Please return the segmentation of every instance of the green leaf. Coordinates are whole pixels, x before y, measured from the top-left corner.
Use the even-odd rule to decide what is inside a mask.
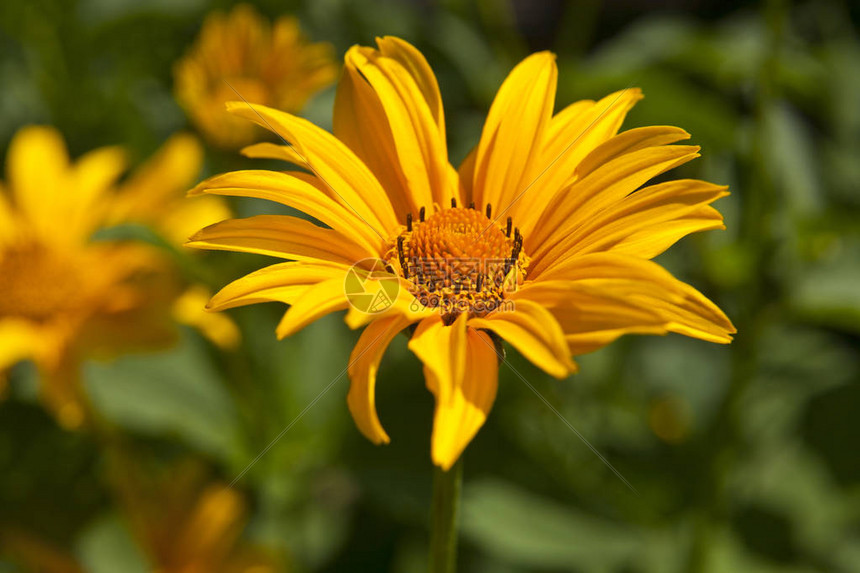
[[[791,281],[790,302],[795,312],[805,318],[817,323],[846,329],[855,332],[860,332],[860,258],[860,241],[841,238],[836,252],[826,260],[809,268],[805,268]]]
[[[642,546],[635,531],[604,519],[588,515],[574,508],[561,506],[558,502],[542,498],[508,483],[487,480],[467,484],[464,494],[462,533],[490,556],[530,567],[554,567],[564,570],[588,571],[609,570],[629,561]]]
[[[101,518],[91,525],[84,531],[77,544],[77,554],[85,570],[90,573],[114,573],[120,571],[124,573],[146,573],[152,569],[147,565],[145,557],[140,553],[119,515],[111,514]]]
[[[201,342],[186,335],[180,345],[170,352],[122,357],[112,362],[87,364],[85,375],[89,393],[95,405],[107,418],[128,429],[154,435],[175,434],[191,445],[223,459],[234,451],[236,442],[236,415],[229,396],[223,388],[223,381],[204,354]]]

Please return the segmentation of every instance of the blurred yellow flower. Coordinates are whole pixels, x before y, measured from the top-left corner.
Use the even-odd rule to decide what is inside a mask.
[[[144,463],[130,452],[111,450],[107,455],[110,465],[109,477],[126,525],[154,573],[273,573],[287,570],[275,555],[243,540],[241,536],[247,520],[246,504],[240,494],[222,483],[207,480],[203,467],[191,461],[159,467]],[[70,551],[44,539],[29,531],[5,524],[0,524],[0,550],[4,556],[32,571],[48,573],[80,573],[84,570]]]
[[[181,245],[198,229],[201,222],[219,221],[230,217],[231,213],[225,202],[219,198],[212,197],[213,201],[186,201],[185,192],[199,175],[203,161],[203,149],[197,138],[185,133],[179,133],[171,136],[148,161],[136,169],[120,186],[111,202],[106,223],[110,225],[132,222],[141,223],[150,226],[175,245]]]
[[[280,17],[272,26],[249,5],[239,4],[228,14],[214,13],[207,17],[196,43],[176,65],[174,70],[176,97],[198,129],[215,145],[234,149],[251,142],[260,135],[255,126],[232,117],[225,110],[225,102],[243,98],[249,101],[272,106],[292,112],[298,112],[311,96],[334,81],[337,71],[333,58],[333,47],[327,43],[309,43],[302,33],[297,20],[289,16]]]
[[[5,565],[10,559],[12,566],[18,565],[28,567],[24,570],[42,573],[84,573],[84,569],[78,564],[74,556],[67,550],[28,531],[6,525],[0,525],[0,552],[3,556]],[[11,569],[15,572],[19,569]]]
[[[127,454],[118,458],[119,464],[113,468],[112,479],[123,511],[133,536],[147,555],[149,561],[157,573],[273,573],[284,569],[276,567],[274,558],[262,550],[243,541],[241,535],[245,527],[247,510],[242,496],[224,483],[206,481],[202,467],[192,462],[183,463],[155,471],[132,459]]]
[[[24,359],[33,359],[41,373],[41,398],[65,427],[77,427],[85,421],[87,407],[78,376],[81,359],[113,354],[135,349],[164,346],[175,339],[174,308],[186,287],[168,257],[156,247],[139,242],[91,239],[94,232],[107,226],[127,221],[157,222],[159,208],[168,214],[180,190],[197,176],[200,165],[199,145],[189,139],[173,139],[154,161],[133,175],[120,193],[113,192],[118,178],[126,169],[125,153],[117,147],[98,148],[71,164],[61,135],[50,127],[27,127],[19,131],[11,142],[7,159],[7,190],[0,185],[0,379],[7,368]],[[129,206],[148,192],[142,181],[160,177],[162,187],[155,189],[161,202],[149,211]],[[208,204],[202,210],[217,217],[198,216],[195,220],[214,222],[229,214]],[[179,140],[194,148],[192,155],[174,148]],[[166,167],[173,162],[184,164],[185,173],[172,172]],[[201,319],[185,310],[186,322],[201,326]],[[182,205],[183,211],[191,213],[198,209],[195,205]]]
[[[283,159],[307,168],[309,172],[240,171],[211,177],[191,192],[262,198],[290,205],[326,224],[327,228],[290,216],[262,216],[226,221],[200,231],[190,246],[258,253],[292,260],[259,270],[228,285],[209,302],[214,311],[269,300],[291,304],[276,331],[283,338],[329,312],[348,308],[347,323],[354,328],[368,323],[350,357],[348,405],[359,428],[374,443],[389,442],[375,408],[375,378],[384,350],[397,333],[414,324],[409,347],[423,361],[426,385],[437,399],[430,453],[435,464],[447,470],[482,426],[495,400],[499,362],[495,347],[503,339],[552,376],[563,378],[577,369],[570,357],[592,351],[627,333],[676,333],[727,344],[735,327],[715,304],[650,260],[689,233],[723,227],[722,216],[709,204],[727,193],[725,187],[696,180],[674,180],[643,187],[649,180],[698,156],[698,146],[670,145],[690,136],[680,128],[661,126],[618,131],[628,111],[642,96],[638,89],[623,90],[598,101],[579,101],[553,115],[557,73],[554,54],[536,53],[515,67],[501,87],[490,110],[479,142],[457,171],[449,164],[442,102],[436,78],[420,51],[399,38],[378,38],[378,49],[357,46],[349,49],[335,104],[333,135],[296,116],[263,106],[234,102],[228,106],[234,114],[275,129],[291,145],[259,144],[245,149],[248,156]],[[380,312],[352,305],[354,266],[363,271],[365,282],[399,281],[399,289]]]

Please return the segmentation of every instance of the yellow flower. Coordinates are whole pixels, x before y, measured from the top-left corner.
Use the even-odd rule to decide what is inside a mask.
[[[690,232],[723,228],[722,216],[708,204],[727,194],[725,187],[696,180],[676,180],[643,187],[652,178],[698,156],[698,146],[671,145],[690,136],[680,128],[661,126],[618,131],[627,112],[642,96],[638,89],[623,90],[598,101],[580,101],[553,115],[557,70],[552,53],[532,54],[510,73],[494,100],[478,144],[456,172],[447,159],[444,112],[436,79],[421,53],[399,38],[378,38],[378,49],[355,46],[348,51],[334,107],[334,136],[297,117],[266,107],[232,103],[231,112],[277,131],[291,145],[257,144],[244,150],[248,156],[284,159],[305,166],[310,172],[243,171],[214,176],[191,192],[256,197],[291,205],[330,227],[325,228],[291,216],[262,216],[227,221],[202,230],[189,243],[196,247],[260,253],[292,260],[265,268],[229,284],[209,302],[214,310],[265,301],[291,304],[276,332],[283,338],[321,316],[350,306],[343,277],[356,261],[369,277],[367,283],[393,279],[373,278],[372,261],[379,258],[401,285],[393,303],[381,312],[363,312],[354,304],[345,317],[352,328],[367,324],[350,358],[348,404],[359,429],[376,444],[389,442],[375,410],[375,378],[384,350],[397,332],[415,324],[408,347],[422,360],[427,387],[437,399],[430,453],[435,464],[449,469],[484,422],[496,395],[498,362],[495,344],[502,338],[544,371],[561,379],[577,369],[570,356],[592,351],[627,333],[676,333],[727,344],[735,328],[712,302],[650,260]]]
[[[281,17],[272,26],[250,6],[242,4],[236,6],[229,14],[215,13],[207,17],[197,42],[177,64],[174,71],[177,98],[199,130],[214,144],[226,148],[237,148],[254,140],[259,134],[253,125],[238,120],[225,113],[225,102],[243,98],[253,102],[273,106],[292,112],[299,111],[311,96],[334,81],[337,69],[332,58],[333,48],[329,43],[309,43],[301,32],[298,21],[292,17]]]
[[[283,568],[276,567],[275,559],[264,551],[243,541],[241,535],[247,521],[247,509],[243,497],[235,490],[222,483],[207,481],[203,467],[189,461],[161,468],[150,467],[124,453],[113,461],[118,462],[112,469],[112,481],[132,534],[146,554],[155,571],[159,573],[273,573]]]
[[[198,140],[191,135],[180,133],[169,138],[153,157],[140,167],[122,184],[111,202],[105,224],[112,225],[132,222],[150,226],[175,246],[181,245],[200,227],[229,218],[232,214],[221,197],[205,197],[195,201],[185,201],[184,192],[198,176],[203,160],[203,149]],[[226,316],[200,312],[200,303],[208,298],[211,293],[202,285],[193,285],[174,302],[173,315],[181,323],[197,328],[208,338],[223,348],[234,348],[239,342],[239,331],[235,324]]]
[[[139,453],[109,451],[106,456],[110,464],[109,476],[127,527],[147,559],[153,573],[271,573],[288,570],[272,553],[242,540],[241,535],[247,521],[247,508],[243,497],[235,490],[222,483],[208,481],[203,467],[189,460],[163,467],[141,462]],[[84,569],[72,553],[24,529],[6,524],[0,524],[0,547],[5,557],[31,571],[47,573],[82,573]]]
[[[81,358],[116,354],[127,350],[165,345],[175,339],[173,308],[185,288],[169,258],[153,246],[128,241],[92,240],[93,233],[111,224],[134,220],[132,210],[122,219],[116,214],[135,195],[130,182],[122,194],[113,193],[116,182],[127,166],[123,151],[115,147],[94,150],[71,164],[63,140],[56,130],[46,127],[27,127],[17,133],[10,145],[7,161],[8,192],[0,186],[0,374],[22,359],[32,359],[40,369],[42,399],[65,427],[78,427],[86,417],[86,402],[78,377]],[[196,177],[200,165],[199,156],[183,178],[173,179],[168,170],[155,170],[155,163],[132,175],[131,182],[140,181],[148,171],[154,177],[162,173],[164,185],[175,194]],[[180,153],[171,159],[181,162],[195,157]],[[141,211],[141,222],[149,216]],[[217,218],[200,218],[211,223]]]

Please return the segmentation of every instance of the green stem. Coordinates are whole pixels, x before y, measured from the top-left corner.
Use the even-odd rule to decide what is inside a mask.
[[[462,484],[462,457],[447,472],[435,466],[434,473],[433,494],[431,524],[430,573],[454,573],[456,569],[457,539],[458,535],[458,517]]]

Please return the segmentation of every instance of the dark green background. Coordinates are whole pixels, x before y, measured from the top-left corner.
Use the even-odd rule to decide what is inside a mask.
[[[555,382],[509,351],[510,362],[640,493],[635,495],[507,368],[502,366],[499,395],[488,422],[466,452],[460,567],[462,572],[860,572],[860,41],[858,8],[836,1],[750,5],[716,2],[517,2],[419,2],[323,0],[257,3],[267,16],[294,12],[314,39],[333,42],[339,58],[347,47],[386,34],[400,35],[422,49],[438,75],[445,104],[452,158],[457,162],[476,141],[492,97],[511,66],[533,50],[550,48],[559,54],[558,107],[635,85],[646,94],[624,125],[675,124],[691,132],[704,157],[671,173],[730,185],[732,195],[718,203],[729,228],[688,238],[658,260],[717,301],[740,330],[731,347],[677,337],[629,337],[580,360],[581,374]],[[424,388],[419,364],[398,336],[383,363],[378,385],[379,414],[393,440],[388,447],[374,447],[355,430],[345,403],[348,382],[343,378],[238,482],[253,511],[244,537],[281,555],[290,571],[424,571],[431,473],[429,455],[432,397]],[[62,129],[74,156],[101,145],[124,144],[140,162],[187,121],[172,97],[171,66],[192,42],[206,13],[229,2],[108,0],[13,0],[0,6],[0,148],[26,123],[47,123]],[[236,353],[221,355],[190,331],[175,351],[89,365],[86,378],[94,401],[137,457],[161,463],[195,457],[218,479],[229,482],[342,371],[356,336],[333,315],[278,343],[273,331],[282,309],[275,304],[231,311],[243,330],[244,344]],[[107,486],[103,443],[91,435],[62,432],[33,400],[32,374],[26,364],[14,372],[11,398],[0,406],[0,526],[20,526],[76,554],[89,572],[146,571]],[[214,288],[268,262],[261,257],[215,253],[203,259]],[[659,402],[681,423],[681,438],[669,444],[655,435],[649,420]],[[317,96],[303,113],[321,126],[331,126],[332,89]],[[205,173],[255,165],[253,161],[209,149]],[[261,212],[269,205],[238,201],[239,213]],[[0,573],[24,570],[3,559],[0,546]]]

